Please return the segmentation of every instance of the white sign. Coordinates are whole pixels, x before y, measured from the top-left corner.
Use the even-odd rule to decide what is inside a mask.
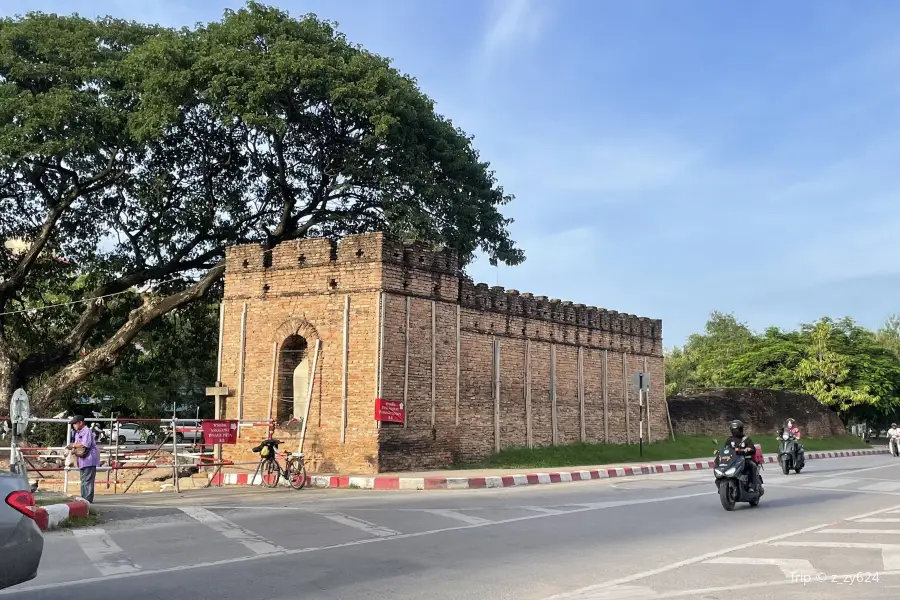
[[[30,401],[28,396],[24,389],[20,388],[14,392],[10,402],[10,415],[14,428],[15,435],[21,435],[25,433],[30,416]]]
[[[635,391],[648,391],[650,388],[650,378],[649,373],[637,372],[632,374],[632,381],[633,387]]]

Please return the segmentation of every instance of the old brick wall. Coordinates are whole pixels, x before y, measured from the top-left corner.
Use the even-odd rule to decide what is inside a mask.
[[[638,442],[639,412],[637,394],[631,388],[631,373],[643,370],[651,373],[652,385],[645,439],[661,440],[667,436],[660,321],[476,284],[460,275],[454,255],[393,241],[380,234],[346,237],[338,246],[322,239],[282,243],[267,254],[258,245],[230,248],[227,258],[222,379],[232,392],[225,405],[226,417],[246,420],[266,421],[272,390],[273,347],[277,357],[276,370],[291,363],[282,352],[290,335],[301,335],[306,341],[310,355],[321,341],[305,449],[311,471],[371,473],[377,471],[436,468],[485,457],[498,448],[586,442]],[[404,401],[407,423],[375,423],[373,414],[375,397]],[[238,446],[227,449],[227,458],[255,460],[249,448],[265,436],[265,426],[242,427]],[[347,388],[344,394],[344,310],[349,298],[350,311],[346,372]],[[247,307],[242,393],[240,382],[242,310]],[[296,450],[299,434],[279,429],[275,437],[289,441],[285,449]],[[495,402],[495,347],[499,347],[499,402]],[[291,415],[281,414],[276,400],[275,416],[280,422]],[[275,384],[275,396],[281,395],[281,383]]]
[[[745,431],[750,435],[774,435],[776,428],[781,427],[788,418],[794,418],[803,435],[809,437],[823,437],[845,433],[845,429],[837,413],[821,404],[812,395],[775,390],[731,388],[707,390],[688,396],[675,396],[668,399],[671,416],[676,435],[700,435],[719,436],[727,434],[729,421],[740,418],[745,424]]]

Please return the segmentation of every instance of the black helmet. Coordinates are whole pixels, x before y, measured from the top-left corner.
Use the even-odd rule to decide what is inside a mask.
[[[730,429],[733,436],[738,437],[743,437],[744,433],[744,425],[742,421],[738,420],[735,420],[730,423]]]

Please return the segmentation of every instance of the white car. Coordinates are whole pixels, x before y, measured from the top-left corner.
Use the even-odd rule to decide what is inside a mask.
[[[108,428],[102,430],[111,443],[115,443],[117,437],[120,445],[129,443],[140,444],[154,444],[156,436],[153,432],[148,430],[140,425],[135,423],[116,423],[112,431]]]
[[[202,443],[203,439],[202,421],[192,420],[180,420],[176,423],[175,430],[176,443],[180,444],[186,441],[193,443]],[[167,441],[171,440],[171,425],[164,427]]]

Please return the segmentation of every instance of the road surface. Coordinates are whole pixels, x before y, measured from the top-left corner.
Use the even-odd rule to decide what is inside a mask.
[[[880,599],[900,598],[900,460],[885,455],[810,461],[801,475],[782,476],[772,464],[763,474],[767,490],[758,509],[743,505],[730,514],[721,508],[709,470],[607,480],[492,490],[413,492],[380,492],[349,490],[212,490],[175,495],[133,495],[99,500],[107,521],[98,528],[48,534],[44,558],[38,579],[0,594],[13,600],[148,600],[189,598],[193,600],[324,600],[350,599],[457,600],[658,600],[676,598],[747,600]]]

